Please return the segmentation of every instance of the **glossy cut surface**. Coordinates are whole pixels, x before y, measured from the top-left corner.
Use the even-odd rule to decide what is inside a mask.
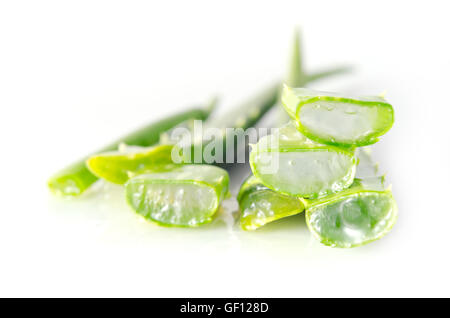
[[[256,229],[276,220],[301,213],[305,209],[302,203],[298,198],[286,196],[276,192],[266,187],[254,176],[250,176],[242,185],[238,196],[238,200],[241,212],[240,218],[240,222],[242,229],[247,231]]]
[[[109,152],[91,156],[86,162],[89,169],[95,176],[116,184],[123,184],[130,179],[129,178],[138,174],[148,172],[162,165],[172,164],[171,154],[173,147],[172,145],[160,145],[148,148],[140,148],[126,147],[125,151]]]
[[[329,246],[345,248],[363,245],[379,239],[389,232],[397,220],[397,206],[390,189],[386,189],[384,183],[384,176],[377,176],[378,172],[377,165],[371,161],[370,149],[360,148],[357,152],[359,163],[357,169],[357,174],[359,178],[355,179],[351,187],[339,193],[318,200],[306,200],[306,221],[309,228],[322,244]]]
[[[335,247],[353,247],[363,245],[383,237],[393,226],[397,218],[397,207],[390,190],[380,191],[376,191],[363,188],[359,189],[350,189],[321,202],[317,202],[307,208],[306,213],[306,218],[307,224],[310,229],[320,241],[324,245]]]
[[[127,201],[133,210],[145,218],[161,225],[169,226],[194,227],[211,221],[219,206],[228,193],[229,180],[228,173],[220,168],[208,165],[183,165],[174,167],[169,171],[142,174],[130,179],[125,185]]]
[[[289,123],[272,135],[264,137],[253,147],[250,157],[250,162],[253,173],[264,185],[273,190],[286,195],[310,198],[315,198],[338,192],[348,187],[352,184],[355,173],[356,163],[356,158],[351,150],[320,144],[310,140],[297,131],[294,123]]]
[[[297,122],[298,129],[306,136],[321,143],[343,146],[362,146],[372,144],[378,141],[379,137],[384,134],[392,127],[394,120],[394,112],[392,107],[383,97],[357,97],[341,95],[336,93],[325,92],[302,88],[292,88],[285,85],[283,89],[282,98],[283,105],[288,114]]]

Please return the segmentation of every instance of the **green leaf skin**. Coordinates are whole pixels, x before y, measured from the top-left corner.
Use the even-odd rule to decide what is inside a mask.
[[[183,163],[198,163],[199,161],[206,164],[215,164],[220,166],[226,168],[227,156],[237,157],[238,150],[243,149],[242,144],[246,142],[245,136],[245,130],[256,125],[261,118],[276,104],[279,98],[280,88],[280,84],[274,84],[253,96],[244,102],[233,107],[223,115],[219,117],[212,118],[205,122],[203,128],[205,132],[209,128],[214,128],[222,131],[222,136],[213,136],[210,138],[203,136],[198,140],[193,141],[190,152],[184,151],[177,145],[177,151],[183,154]],[[223,146],[221,155],[214,156],[214,160],[208,162],[205,158],[205,151],[210,144],[211,148],[214,144]],[[229,130],[229,134],[227,134],[227,128],[236,129],[233,131]],[[199,160],[195,160],[200,152]],[[226,139],[234,139],[234,143],[229,140]]]
[[[289,66],[286,78],[286,83],[291,86],[295,87],[299,87],[304,85],[306,81],[307,77],[305,75],[303,63],[302,45],[301,38],[300,29],[295,29],[291,50],[291,54],[289,62]]]
[[[295,124],[291,122],[281,128],[274,134],[261,138],[259,142],[253,146],[250,156],[250,164],[253,174],[267,187],[282,194],[306,198],[316,198],[338,192],[350,186],[354,179],[357,162],[352,149],[344,149],[332,146],[320,144],[310,140],[304,136],[295,128]]]
[[[173,147],[172,145],[158,145],[153,147],[127,150],[125,153],[117,151],[104,153],[92,156],[86,162],[89,169],[95,176],[116,184],[123,184],[129,180],[129,178],[135,175],[148,172],[158,166],[172,164],[171,154]]]
[[[278,193],[266,187],[254,176],[250,176],[243,183],[237,198],[241,212],[240,223],[243,230],[249,231],[254,230],[266,224],[282,218],[298,214],[304,211],[303,203],[298,198],[286,196]]]
[[[379,137],[385,134],[392,126],[394,122],[394,112],[392,106],[381,97],[358,97],[346,96],[335,93],[324,92],[303,88],[292,88],[285,85],[282,94],[282,103],[289,116],[295,120],[299,130],[306,136],[311,139],[322,143],[344,147],[369,145],[377,142]]]
[[[168,171],[143,174],[132,178],[125,184],[126,196],[127,201],[134,211],[146,219],[165,226],[194,227],[210,222],[218,209],[223,199],[228,195],[229,179],[228,173],[223,169],[210,165],[179,165]]]
[[[214,107],[215,101],[206,108],[191,109],[165,118],[152,123],[126,136],[94,153],[95,154],[117,150],[118,145],[122,143],[139,146],[146,147],[156,144],[160,139],[160,134],[176,126],[181,123],[191,119],[205,120],[210,114]],[[98,178],[90,172],[85,162],[91,155],[72,164],[58,172],[48,180],[48,186],[53,193],[64,196],[76,196],[81,194],[91,186]]]
[[[258,92],[240,104],[235,105],[222,115],[213,117],[207,120],[205,124],[205,128],[209,127],[222,129],[229,128],[239,128],[246,129],[254,126],[277,102],[280,92],[280,84],[276,83]]]
[[[333,247],[347,248],[359,246],[366,244],[379,239],[389,232],[395,223],[397,218],[397,206],[390,190],[375,190],[370,183],[363,184],[360,180],[355,180],[354,185],[340,193],[321,199],[308,202],[306,209],[306,222],[310,230],[322,244]]]

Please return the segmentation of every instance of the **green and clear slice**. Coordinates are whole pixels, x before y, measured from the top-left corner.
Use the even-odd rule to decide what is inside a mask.
[[[390,190],[384,190],[378,191],[364,186],[356,180],[354,185],[341,193],[311,203],[306,210],[306,221],[309,228],[315,236],[319,239],[321,243],[328,246],[346,248],[360,246],[379,239],[389,232],[395,223],[397,218],[397,206]]]
[[[307,137],[322,143],[341,146],[362,146],[372,144],[378,141],[378,138],[387,132],[392,126],[394,122],[394,112],[392,106],[381,97],[358,97],[346,96],[335,93],[325,92],[302,88],[292,88],[285,85],[282,94],[282,104],[287,112],[296,122],[299,130]]]
[[[297,130],[294,123],[289,123],[273,134],[262,138],[252,149],[250,156],[250,164],[254,175],[267,187],[282,194],[307,198],[316,198],[341,191],[351,185],[355,174],[356,160],[352,150],[319,144],[308,139]]]
[[[390,190],[385,188],[385,176],[377,176],[378,168],[372,161],[370,149],[360,147],[356,153],[359,161],[356,174],[362,178],[356,178],[351,187],[337,194],[325,198],[314,200],[305,200],[306,208],[306,221],[310,229],[323,244],[335,247],[353,247],[363,245],[383,237],[395,224],[397,217],[397,206]]]
[[[240,221],[242,229],[247,231],[254,230],[266,224],[274,221],[283,218],[301,213],[304,209],[303,203],[297,198],[284,195],[276,192],[266,187],[254,176],[250,176],[242,185],[239,193],[237,197],[241,211]]]
[[[222,201],[228,193],[229,179],[228,173],[224,169],[209,165],[179,165],[169,171],[144,174],[131,178],[125,185],[127,201],[133,209],[144,218],[166,226],[193,227],[210,222],[218,209]]]
[[[172,164],[171,153],[173,146],[171,145],[160,145],[148,148],[134,147],[130,147],[126,146],[124,150],[112,152],[100,153],[89,158],[86,162],[86,164],[89,169],[96,177],[101,178],[113,183],[119,184],[123,184],[129,180],[129,178],[135,175],[155,170],[159,170],[164,166]]]

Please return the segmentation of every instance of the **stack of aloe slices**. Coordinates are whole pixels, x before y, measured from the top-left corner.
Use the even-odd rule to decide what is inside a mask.
[[[253,230],[269,222],[305,211],[307,225],[313,234],[325,245],[336,247],[353,247],[369,243],[382,237],[391,229],[397,219],[397,208],[391,192],[384,184],[384,177],[377,176],[376,166],[372,163],[367,149],[358,147],[375,143],[379,137],[390,129],[394,121],[392,106],[383,97],[356,97],[301,88],[291,88],[285,84],[282,95],[282,102],[285,109],[293,120],[272,134],[261,139],[252,149],[250,160],[251,169],[254,175],[243,183],[238,199],[241,209],[241,225],[244,230]]]
[[[79,196],[99,178],[111,182],[124,185],[127,201],[133,210],[146,219],[165,226],[193,227],[210,222],[229,193],[229,173],[218,166],[230,152],[235,152],[238,145],[232,143],[232,149],[224,140],[228,138],[227,134],[222,134],[223,153],[211,162],[203,158],[202,147],[208,148],[209,140],[204,136],[190,145],[195,153],[200,148],[201,164],[192,165],[188,159],[180,163],[173,160],[175,145],[165,141],[164,135],[174,128],[190,126],[193,120],[203,120],[207,126],[221,129],[230,128],[246,129],[252,127],[275,105],[280,101],[291,120],[272,134],[261,139],[251,148],[250,163],[253,174],[242,185],[237,198],[241,209],[241,225],[244,230],[254,230],[275,220],[304,212],[309,230],[325,245],[337,247],[354,247],[379,239],[391,229],[397,219],[397,208],[390,189],[385,187],[384,178],[379,176],[366,148],[357,148],[373,144],[390,129],[394,121],[393,107],[382,97],[356,97],[301,88],[312,81],[344,72],[346,68],[337,68],[310,75],[303,71],[298,34],[295,39],[289,73],[280,98],[280,84],[276,83],[247,102],[233,109],[223,118],[209,118],[216,102],[212,102],[208,107],[195,108],[155,122],[113,143],[60,171],[48,181],[48,185],[54,193],[65,196]]]
[[[264,90],[249,101],[232,109],[229,113],[221,118],[209,118],[215,104],[215,100],[209,106],[186,111],[153,123],[92,154],[60,171],[48,181],[49,188],[56,194],[64,196],[78,196],[85,192],[99,178],[113,183],[125,185],[126,200],[134,211],[148,220],[167,226],[193,227],[210,222],[218,210],[221,203],[228,195],[229,179],[227,171],[217,166],[222,160],[210,162],[204,159],[201,151],[201,164],[191,165],[188,160],[178,163],[173,161],[174,143],[166,143],[164,136],[174,128],[191,126],[193,120],[203,120],[207,126],[217,128],[240,128],[244,130],[253,126],[275,105],[279,102],[281,83],[276,83],[269,88]],[[306,74],[301,67],[300,41],[297,33],[295,38],[288,82],[300,85],[349,71],[346,67],[334,68],[316,73]],[[194,153],[208,144],[209,140],[203,136],[199,142],[195,141],[191,144]],[[227,158],[227,153],[234,152],[239,145],[233,144],[231,149],[225,141],[222,158]],[[227,135],[223,134],[221,138],[226,139]]]

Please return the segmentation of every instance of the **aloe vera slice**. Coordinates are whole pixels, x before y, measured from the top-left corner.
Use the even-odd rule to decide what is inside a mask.
[[[221,202],[228,194],[229,176],[225,170],[211,165],[181,165],[165,172],[157,172],[139,175],[130,179],[125,185],[127,201],[133,209],[144,218],[166,226],[194,227],[210,222],[218,209]]]
[[[297,122],[298,128],[303,134],[309,138],[322,143],[341,146],[362,146],[372,144],[378,141],[379,137],[384,134],[392,127],[394,120],[394,112],[392,107],[383,97],[358,97],[346,96],[335,93],[325,92],[302,88],[292,88],[285,85],[282,94],[282,104],[289,115]]]
[[[241,187],[237,198],[241,211],[240,221],[242,229],[247,231],[256,229],[266,224],[282,218],[302,213],[304,209],[303,203],[297,198],[284,195],[276,192],[266,187],[254,176],[251,176],[245,180]]]
[[[125,151],[119,151],[102,153],[91,157],[85,162],[91,172],[98,177],[117,184],[124,184],[131,177],[137,174],[148,172],[153,169],[157,169],[161,166],[172,164],[171,153],[173,146],[171,145],[160,145],[148,148],[134,147],[126,147]]]
[[[370,149],[358,149],[357,155],[359,160],[357,175],[365,177],[361,179],[356,178],[351,187],[339,193],[325,198],[314,200],[304,200],[306,204],[306,222],[312,233],[324,244],[328,246],[345,248],[363,245],[381,238],[390,231],[397,219],[397,206],[390,189],[385,189],[384,176],[377,177],[378,169],[377,165],[373,163],[370,154]]]
[[[276,133],[262,138],[252,149],[250,156],[250,164],[253,174],[267,187],[282,194],[307,198],[315,198],[338,192],[348,187],[352,184],[355,173],[356,159],[352,150],[320,144],[310,140],[304,136],[295,128],[295,124],[291,122],[279,129]]]
[[[346,248],[360,246],[381,238],[393,227],[397,218],[397,206],[390,190],[383,190],[377,187],[373,187],[374,181],[365,184],[360,180],[355,179],[354,185],[350,188],[332,196],[312,202],[307,206],[306,213],[306,221],[309,228],[314,235],[319,239],[322,244],[329,246]]]

